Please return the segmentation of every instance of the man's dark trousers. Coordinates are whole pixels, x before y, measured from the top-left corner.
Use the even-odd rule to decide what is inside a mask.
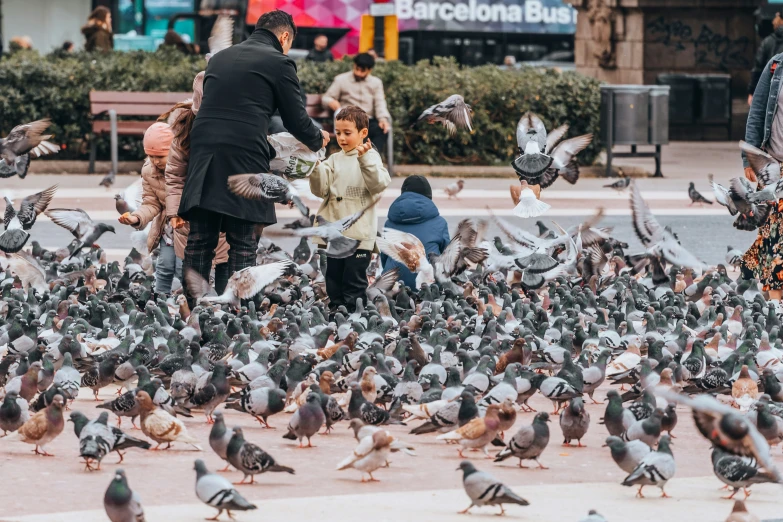
[[[368,137],[372,143],[381,155],[384,155],[387,142],[387,134],[383,132],[378,123],[378,120],[374,118],[370,118],[368,128]]]
[[[225,232],[227,241],[230,247],[229,251],[228,272],[229,276],[240,270],[255,265],[257,242],[256,238],[257,224],[234,217],[199,208],[195,208],[189,214],[190,232],[188,237],[183,264],[183,274],[186,268],[193,269],[205,279],[209,280],[214,255],[221,232]]]
[[[325,277],[327,293],[330,299],[330,308],[334,309],[343,304],[349,312],[355,311],[357,298],[361,298],[366,305],[366,293],[368,282],[366,271],[371,260],[372,252],[367,250],[357,250],[353,255],[343,259],[328,258]]]

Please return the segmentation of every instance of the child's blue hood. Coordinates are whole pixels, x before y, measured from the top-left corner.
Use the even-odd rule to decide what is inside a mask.
[[[416,224],[421,223],[439,216],[439,211],[435,204],[428,198],[420,194],[413,192],[404,192],[391,205],[387,215],[388,219],[396,223],[405,224]]]

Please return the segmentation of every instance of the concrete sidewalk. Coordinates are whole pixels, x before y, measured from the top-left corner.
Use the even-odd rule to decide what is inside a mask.
[[[725,492],[718,491],[720,484],[713,476],[671,480],[667,485],[667,493],[674,498],[660,498],[660,489],[646,486],[644,499],[635,498],[636,488],[624,487],[616,483],[582,483],[538,485],[515,483],[511,489],[531,503],[525,507],[506,505],[507,518],[540,522],[575,522],[586,516],[590,509],[595,509],[610,521],[659,522],[666,520],[691,520],[699,522],[723,522],[732,510],[733,502],[719,499]],[[456,512],[468,506],[469,500],[462,489],[403,492],[372,493],[374,483],[360,484],[357,479],[351,488],[362,494],[274,499],[264,494],[263,487],[244,487],[239,491],[258,506],[258,510],[233,514],[243,522],[273,520],[361,522],[399,522],[431,522],[465,520],[496,520],[497,507],[473,508],[471,517],[459,517]],[[203,504],[144,506],[146,519],[173,522],[200,520],[215,514],[215,510]],[[779,486],[766,484],[753,486],[753,494],[746,503],[747,509],[763,520],[773,520],[781,515]],[[104,509],[42,515],[1,517],[0,522],[103,522],[106,518]],[[479,463],[477,467],[493,472],[491,464]],[[183,478],[182,487],[192,488],[193,484]],[[354,480],[346,476],[346,486]]]
[[[673,142],[663,148],[662,170],[665,179],[680,179],[703,176],[711,172],[719,179],[728,179],[741,173],[742,169],[737,142]],[[435,178],[502,178],[517,179],[511,166],[418,165],[396,165],[395,170],[396,177],[401,178],[414,174],[420,174]],[[50,174],[75,176],[80,175],[93,179],[108,172],[109,162],[98,162],[97,167],[98,174],[76,174],[86,171],[87,162],[51,160],[38,160],[31,163],[30,175]],[[616,158],[613,162],[613,169],[622,168],[626,174],[635,177],[650,176],[654,171],[654,160],[650,158]],[[601,153],[596,165],[583,167],[581,182],[591,178],[604,178],[605,168],[605,153]],[[121,179],[123,174],[132,171],[140,172],[142,161],[135,162],[120,162]],[[614,152],[629,152],[631,147],[616,146]],[[639,152],[652,151],[654,147],[640,147]]]

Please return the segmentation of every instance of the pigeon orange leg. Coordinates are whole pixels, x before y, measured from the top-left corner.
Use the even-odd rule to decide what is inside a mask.
[[[218,520],[220,515],[222,514],[223,510],[219,510],[217,514],[214,517],[210,518],[206,518],[205,520],[213,521],[217,521]]]
[[[661,498],[670,498],[672,497],[668,495],[662,487],[662,491]]]
[[[751,491],[746,487],[744,487],[743,490],[745,496],[744,499],[745,500],[751,495]]]
[[[548,470],[549,468],[545,466],[538,461],[538,459],[536,459],[536,463],[538,464],[539,468],[540,469],[544,470]]]
[[[225,468],[216,471],[221,472],[230,472],[230,464],[227,463],[225,467]]]
[[[636,496],[639,498],[645,498],[642,492],[644,486],[642,485],[640,485],[639,489]]]
[[[503,504],[499,505],[500,509],[501,509],[500,513],[496,514],[496,516],[503,516],[505,515],[505,511],[502,505]]]
[[[740,490],[736,489],[735,488],[731,494],[732,495],[720,497],[728,500],[734,499],[733,498],[737,493]],[[744,497],[747,498],[747,497],[748,496]]]
[[[312,445],[312,444],[310,439],[308,436],[308,443],[307,447],[309,448],[313,448],[317,446]]]
[[[461,447],[459,450],[458,448],[458,453],[460,458],[465,458],[467,457],[464,457],[463,453],[463,449]]]
[[[124,459],[124,455],[121,451],[117,450],[117,452],[120,458],[118,462],[116,463],[118,464],[122,463]]]
[[[582,444],[581,441],[581,439],[578,439],[578,446],[576,447],[584,448],[582,447],[587,447],[587,446]]]
[[[523,466],[522,464],[523,460],[521,459],[519,459],[518,467],[524,469],[530,469],[526,466]]]
[[[368,472],[369,478],[368,482],[380,482],[380,480],[373,477],[371,472]]]
[[[458,512],[458,514],[469,514],[469,510],[473,507],[473,503],[463,510]]]

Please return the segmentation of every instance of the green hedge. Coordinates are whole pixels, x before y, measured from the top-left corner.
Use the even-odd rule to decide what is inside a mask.
[[[530,109],[540,114],[548,126],[571,123],[570,136],[598,130],[600,94],[598,81],[574,73],[536,70],[504,71],[492,65],[462,69],[451,59],[435,59],[433,64],[423,62],[410,67],[399,63],[378,64],[374,73],[384,81],[388,105],[394,121],[396,162],[412,164],[506,164],[516,152],[515,126],[522,113]],[[86,158],[90,125],[89,94],[91,90],[164,91],[189,91],[195,74],[205,66],[202,58],[185,56],[171,48],[153,53],[137,52],[102,55],[85,54],[39,56],[35,52],[21,51],[0,60],[0,131],[5,135],[17,123],[50,116],[57,142],[67,146],[58,156],[62,159]],[[459,132],[453,139],[440,125],[412,125],[422,110],[454,93],[461,93],[474,110],[474,133]],[[350,61],[341,61],[325,64],[301,63],[299,72],[307,92],[324,92],[335,75],[350,69]],[[138,139],[121,138],[121,159],[138,159],[144,155]],[[579,157],[583,163],[591,163],[599,150],[598,139]],[[105,159],[108,154],[108,136],[99,141],[99,157]]]

